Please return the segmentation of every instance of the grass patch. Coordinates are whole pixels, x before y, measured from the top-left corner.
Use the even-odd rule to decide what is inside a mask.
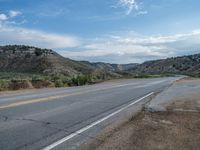
[[[173,77],[177,75],[174,74],[138,74],[133,77],[138,78],[155,78],[168,77]]]

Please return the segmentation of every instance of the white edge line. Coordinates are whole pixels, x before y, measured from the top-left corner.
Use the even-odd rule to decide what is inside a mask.
[[[150,96],[154,94],[154,92],[152,92],[143,97],[137,100],[122,108],[118,110],[103,118],[95,122],[94,122],[87,126],[67,136],[52,144],[42,149],[43,150],[50,150],[65,142],[78,135],[91,128],[95,126],[108,119],[124,110],[129,107],[137,103]]]

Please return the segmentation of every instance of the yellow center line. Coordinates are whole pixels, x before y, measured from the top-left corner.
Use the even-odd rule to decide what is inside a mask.
[[[103,90],[109,89],[113,88],[126,86],[129,85],[135,85],[135,83],[133,84],[125,84],[117,85],[105,88],[98,89],[94,90],[79,92],[69,94],[61,95],[53,96],[42,98],[33,99],[20,101],[13,103],[0,106],[0,109],[12,108],[14,107],[30,104],[44,102],[46,101],[57,100],[65,97],[78,95],[90,92],[98,91]]]
[[[55,100],[66,97],[71,96],[83,94],[85,92],[79,92],[75,93],[69,94],[54,96],[52,96],[44,98],[34,99],[21,101],[14,103],[4,105],[0,106],[0,109],[3,109],[15,107],[23,105],[36,103],[48,101],[53,100]]]

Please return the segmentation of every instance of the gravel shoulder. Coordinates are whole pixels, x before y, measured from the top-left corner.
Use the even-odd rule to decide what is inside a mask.
[[[111,130],[104,132],[97,136],[98,140],[93,140],[82,149],[97,150],[147,150],[145,149],[156,150],[156,149],[163,150],[167,149],[174,150],[198,150],[200,146],[200,83],[200,79],[195,79],[187,78],[178,81],[174,83],[171,87],[167,89],[158,95],[147,104],[146,105],[143,110],[134,116],[128,121],[116,127]]]

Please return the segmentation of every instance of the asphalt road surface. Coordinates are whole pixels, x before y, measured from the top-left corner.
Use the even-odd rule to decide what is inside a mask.
[[[131,79],[110,81],[98,84],[78,87],[51,89],[46,89],[22,92],[6,95],[0,95],[0,150],[35,149],[33,150],[42,149],[48,150],[52,149],[56,149],[68,140],[72,140],[77,135],[82,135],[84,139],[84,132],[96,126],[96,125],[106,121],[113,116],[130,105],[134,105],[137,101],[141,101],[152,94],[152,92],[157,92],[173,83],[179,77],[172,77],[168,78],[142,79]],[[66,144],[66,149],[68,149]]]

